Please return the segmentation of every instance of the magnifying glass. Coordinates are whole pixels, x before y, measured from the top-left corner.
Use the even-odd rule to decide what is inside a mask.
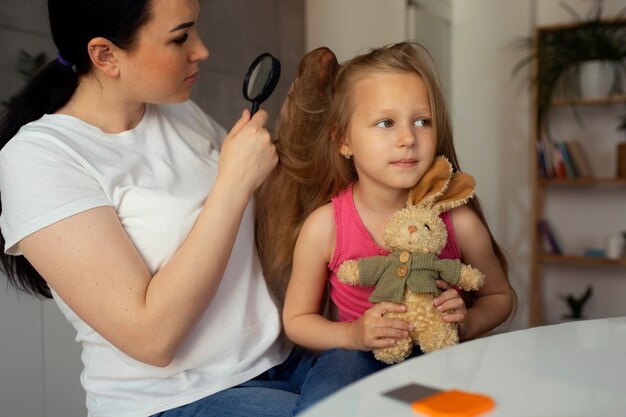
[[[256,58],[250,66],[245,76],[243,84],[243,95],[247,100],[252,102],[251,116],[255,114],[259,107],[259,105],[269,97],[277,85],[280,75],[281,66],[279,60],[268,53],[263,53]]]

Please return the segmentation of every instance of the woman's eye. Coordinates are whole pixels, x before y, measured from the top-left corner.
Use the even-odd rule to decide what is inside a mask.
[[[429,225],[428,224],[424,224],[424,226],[429,232],[431,230]]]
[[[431,120],[428,118],[420,118],[422,119],[418,119],[415,121],[415,125],[419,127],[426,127],[431,126]]]
[[[189,37],[189,34],[187,33],[185,33],[179,37],[175,39],[174,40],[175,43],[177,43],[181,44],[187,41]]]
[[[377,123],[376,122],[376,126],[386,128],[390,128],[394,126],[393,121],[389,120],[383,120]]]

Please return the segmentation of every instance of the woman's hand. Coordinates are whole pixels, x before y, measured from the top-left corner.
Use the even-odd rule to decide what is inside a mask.
[[[251,118],[247,108],[225,138],[221,151],[219,162],[219,173],[218,177],[229,181],[231,186],[251,194],[259,187],[276,165],[278,161],[276,150],[269,133],[264,127],[268,119],[268,115],[264,110],[260,110]]]
[[[375,348],[383,348],[393,346],[398,338],[404,338],[408,337],[408,332],[412,330],[412,326],[401,320],[388,318],[384,318],[383,314],[387,312],[402,312],[406,311],[406,307],[402,304],[398,304],[389,302],[382,302],[375,305],[368,310],[358,319],[350,324],[351,337],[353,341],[352,349],[364,351],[369,351]]]
[[[465,321],[467,317],[467,308],[459,290],[439,278],[436,282],[437,287],[443,290],[443,292],[433,299],[433,303],[436,309],[442,313],[444,321],[448,322],[457,323],[459,327],[459,335],[461,339],[466,329]]]

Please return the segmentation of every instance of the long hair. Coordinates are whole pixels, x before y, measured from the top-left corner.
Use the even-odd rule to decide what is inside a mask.
[[[45,114],[53,113],[66,104],[74,93],[81,77],[90,73],[92,69],[91,61],[88,52],[88,42],[95,37],[104,37],[123,49],[130,50],[135,46],[138,29],[146,23],[151,16],[151,0],[48,0],[49,21],[52,37],[61,57],[50,62],[12,98],[0,117],[0,149],[4,147],[23,125],[41,118]],[[51,292],[45,281],[23,256],[10,256],[4,253],[5,239],[0,233],[0,244],[3,269],[10,283],[19,290],[50,298]]]
[[[314,210],[317,203],[312,200],[319,188],[319,178],[313,174],[311,156],[316,153],[319,140],[320,128],[325,124],[330,104],[333,97],[333,84],[339,66],[335,56],[328,48],[318,48],[306,54],[300,63],[298,73],[291,87],[275,126],[276,147],[280,162],[257,192],[256,239],[257,246],[267,281],[276,296],[282,301],[290,273],[294,245],[304,218]]]
[[[443,90],[433,67],[430,53],[419,42],[402,42],[373,49],[338,66],[335,55],[327,48],[319,48],[305,55],[300,65],[298,75],[293,84],[276,125],[277,148],[280,164],[257,193],[257,243],[267,280],[278,298],[282,300],[291,271],[293,251],[302,223],[311,212],[330,201],[332,197],[358,178],[353,162],[343,157],[339,151],[342,139],[347,132],[356,103],[352,98],[353,87],[360,77],[375,72],[414,73],[422,78],[428,92],[436,145],[435,154],[446,156],[456,171],[461,171],[454,147],[452,126]],[[487,228],[495,251],[505,272],[508,268],[505,255],[492,236],[477,198],[472,198],[468,204],[475,211]]]

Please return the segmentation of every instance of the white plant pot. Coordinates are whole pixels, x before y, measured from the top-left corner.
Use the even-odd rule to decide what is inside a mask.
[[[579,68],[580,72],[580,87],[581,97],[586,98],[598,98],[607,97],[611,94],[611,89],[614,79],[613,66],[611,61],[593,60],[582,63]]]

